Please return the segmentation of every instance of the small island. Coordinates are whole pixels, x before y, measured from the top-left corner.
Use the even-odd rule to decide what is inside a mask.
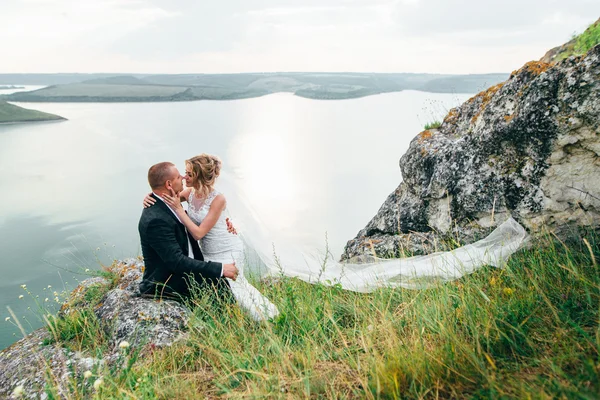
[[[4,85],[0,85],[0,90],[4,90],[19,89],[25,89],[25,87],[23,86]]]
[[[32,122],[54,121],[67,120],[64,118],[56,115],[34,110],[23,108],[6,102],[0,101],[0,124],[6,124]]]

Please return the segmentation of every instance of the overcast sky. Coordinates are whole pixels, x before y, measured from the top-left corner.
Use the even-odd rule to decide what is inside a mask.
[[[178,73],[292,71],[432,72],[443,73],[510,72],[529,60],[538,59],[550,48],[563,43],[575,32],[580,32],[600,16],[600,0],[291,0],[285,1],[257,0],[0,0],[0,72],[111,72]]]

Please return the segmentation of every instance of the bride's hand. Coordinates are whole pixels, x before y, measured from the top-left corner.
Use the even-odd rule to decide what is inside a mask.
[[[176,213],[184,212],[180,199],[180,198],[171,188],[171,195],[164,195],[164,200]]]
[[[143,204],[144,208],[148,208],[155,204],[156,200],[151,196],[151,193],[148,193],[143,200]]]

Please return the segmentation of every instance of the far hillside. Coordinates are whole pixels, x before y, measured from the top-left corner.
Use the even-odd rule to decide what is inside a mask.
[[[450,75],[432,74],[386,73],[243,73],[237,74],[132,75],[96,76],[85,81],[53,85],[34,91],[14,93],[5,96],[5,100],[35,102],[140,102],[243,99],[284,92],[312,99],[345,99],[406,90],[417,90],[442,93],[474,93],[505,80],[509,74]],[[0,74],[0,82],[8,79]],[[26,76],[22,76],[21,81],[27,81]],[[61,75],[61,81],[66,78]]]

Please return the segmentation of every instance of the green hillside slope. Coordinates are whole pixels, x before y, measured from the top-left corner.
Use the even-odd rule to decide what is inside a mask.
[[[34,110],[23,108],[15,105],[0,101],[0,123],[32,122],[41,121],[64,120],[65,118],[55,115]]]

